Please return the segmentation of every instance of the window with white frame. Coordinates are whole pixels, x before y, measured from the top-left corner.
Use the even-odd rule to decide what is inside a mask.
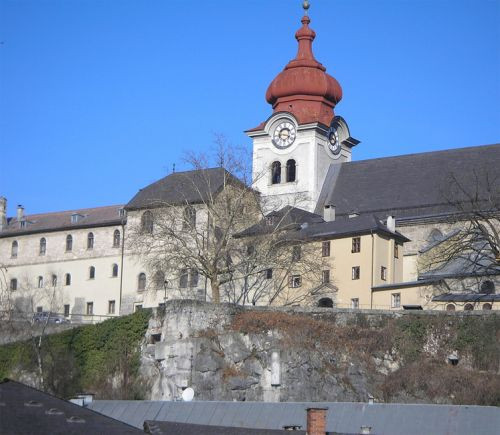
[[[387,268],[383,266],[381,266],[381,280],[387,280]]]
[[[401,305],[401,294],[399,293],[392,293],[391,296],[391,307],[394,308],[399,308]]]
[[[356,266],[352,267],[352,280],[356,280],[360,279],[360,266]]]
[[[361,237],[356,237],[352,238],[352,253],[359,253],[361,248]]]
[[[87,302],[86,307],[86,314],[89,315],[93,315],[93,302]]]
[[[359,298],[352,298],[351,301],[351,308],[354,309],[358,309],[359,307]]]
[[[108,302],[108,314],[115,314],[115,300],[111,300],[109,301]]]
[[[290,277],[289,286],[292,288],[296,288],[301,287],[301,276],[299,275],[293,275]]]

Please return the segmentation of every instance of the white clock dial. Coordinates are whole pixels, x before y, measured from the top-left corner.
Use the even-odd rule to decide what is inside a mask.
[[[338,155],[341,151],[341,147],[339,141],[337,129],[335,127],[331,127],[328,132],[328,145],[330,150],[334,155]]]
[[[286,148],[290,146],[294,141],[296,136],[296,132],[295,127],[292,123],[288,122],[282,122],[275,128],[272,141],[276,147],[281,148]]]

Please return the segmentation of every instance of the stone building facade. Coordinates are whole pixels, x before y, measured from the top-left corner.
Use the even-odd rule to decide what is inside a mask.
[[[308,221],[294,223],[304,224],[303,233],[316,243],[331,242],[332,257],[328,269],[318,271],[321,283],[332,285],[329,298],[313,299],[311,303],[357,308],[420,308],[457,309],[498,308],[500,301],[499,287],[500,265],[487,275],[474,277],[475,281],[460,279],[460,270],[443,276],[422,275],[418,261],[426,247],[453,232],[459,223],[449,219],[458,212],[444,194],[451,176],[456,182],[470,185],[473,173],[497,174],[500,166],[500,144],[360,161],[356,161],[354,148],[360,142],[352,137],[346,120],[333,112],[342,97],[341,86],[314,57],[311,47],[316,33],[309,27],[310,18],[305,15],[295,36],[298,42],[298,54],[270,84],[266,98],[274,111],[267,120],[246,132],[253,141],[253,168],[254,188],[260,192],[267,213],[292,207],[315,216],[315,223],[307,229]],[[193,191],[174,173],[144,188],[126,205],[30,215],[19,205],[16,217],[6,217],[6,198],[0,198],[0,265],[2,272],[2,306],[6,306],[15,299],[24,311],[56,311],[68,316],[111,316],[130,312],[139,307],[157,306],[169,298],[184,297],[207,299],[211,291],[206,279],[189,280],[193,285],[183,285],[180,273],[173,271],[170,278],[159,279],[146,270],[144,260],[129,242],[129,233],[159,201],[181,207],[188,205],[196,207],[200,226],[207,220],[206,212]],[[458,279],[469,296],[456,299],[449,284]],[[216,176],[222,169],[214,168],[210,185],[214,193],[221,187]],[[497,176],[488,190],[497,201],[500,194]],[[436,299],[436,284],[449,286],[438,293],[449,293],[448,300]]]

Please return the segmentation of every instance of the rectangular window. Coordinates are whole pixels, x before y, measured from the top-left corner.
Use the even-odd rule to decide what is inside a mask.
[[[137,304],[136,306],[135,304],[134,311],[136,312],[142,309],[143,307],[143,305],[141,304]]]
[[[182,288],[187,288],[188,284],[188,270],[186,269],[182,269],[180,270],[179,283],[179,287]]]
[[[108,302],[108,314],[115,314],[115,300],[111,300],[109,301]]]
[[[322,282],[325,283],[329,283],[330,281],[330,270],[323,270],[322,273]]]
[[[198,270],[194,269],[191,269],[190,272],[190,287],[196,287],[198,286],[199,276]]]
[[[387,280],[387,268],[383,266],[381,266],[381,280]]]
[[[322,242],[322,257],[329,257],[330,255],[330,241],[326,241]]]
[[[36,312],[40,313],[43,312],[43,308],[42,306],[38,306],[36,309]]]
[[[268,279],[272,279],[273,275],[273,269],[266,269],[265,272],[265,278]]]
[[[10,290],[14,291],[17,290],[17,279],[14,278],[10,280]]]
[[[352,298],[351,301],[351,308],[354,309],[358,309],[359,307],[359,298]]]
[[[299,261],[301,258],[301,246],[293,246],[292,251],[292,261]]]
[[[356,266],[352,267],[352,280],[356,280],[360,279],[360,266]]]
[[[67,304],[65,305],[64,306],[64,317],[69,317],[70,315],[70,306],[71,305]]]
[[[391,307],[394,308],[399,308],[401,305],[401,294],[399,293],[395,293],[391,294]]]
[[[399,258],[399,245],[396,243],[395,242],[394,249],[394,256],[395,258]]]
[[[293,275],[290,277],[290,281],[289,286],[293,288],[297,288],[301,286],[301,276],[299,275]]]
[[[89,315],[93,315],[93,302],[88,302],[86,306],[86,314]]]
[[[359,253],[361,248],[361,238],[359,237],[354,237],[352,240],[352,253]]]

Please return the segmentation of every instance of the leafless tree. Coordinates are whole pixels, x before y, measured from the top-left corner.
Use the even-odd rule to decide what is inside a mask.
[[[448,234],[444,234],[442,240],[436,240],[433,246],[422,257],[420,261],[420,269],[424,272],[448,272],[467,286],[476,278],[481,279],[489,275],[500,275],[500,170],[496,168],[484,168],[480,170],[473,170],[469,175],[461,174],[449,174],[446,185],[441,190],[445,203],[451,211],[446,218],[446,222],[449,226],[450,230]]]
[[[264,217],[265,204],[259,194],[254,188],[256,182],[255,173],[252,179],[249,163],[252,159],[242,149],[229,146],[220,135],[216,141],[217,146],[212,156],[188,154],[186,161],[196,173],[186,172],[183,183],[189,185],[187,191],[196,193],[197,201],[185,197],[171,203],[159,200],[153,201],[148,209],[151,213],[151,225],[137,219],[130,226],[129,239],[132,249],[139,253],[151,276],[167,277],[168,281],[177,283],[181,297],[195,297],[194,290],[198,283],[198,276],[205,278],[211,290],[211,300],[216,303],[223,301],[239,303],[274,303],[281,297],[291,302],[292,297],[284,298],[286,291],[291,290],[289,286],[290,272],[298,269],[302,275],[319,271],[310,265],[313,261],[304,253],[300,259],[292,258],[291,240],[284,242],[283,229],[276,225],[276,231],[268,232],[265,237],[233,237],[245,229],[262,221]],[[223,179],[220,188],[214,189],[213,166],[222,168],[221,172]],[[274,279],[268,279],[272,268]]]

